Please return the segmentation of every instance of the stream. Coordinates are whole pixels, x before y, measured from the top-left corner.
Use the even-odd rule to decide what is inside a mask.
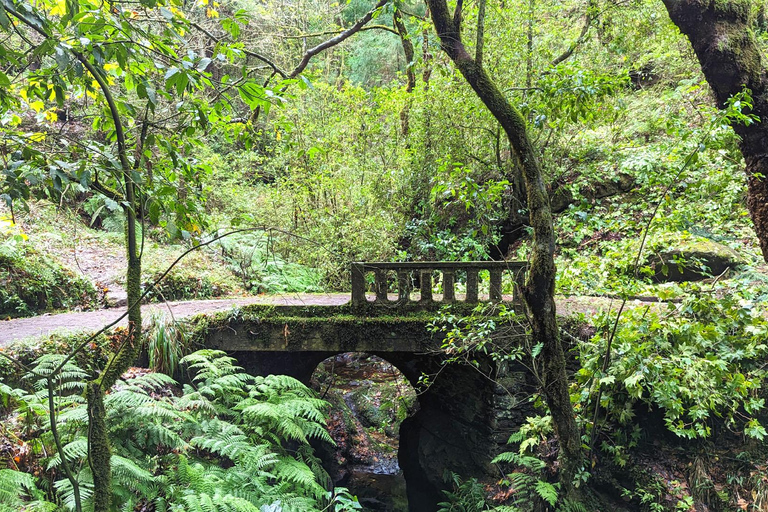
[[[328,424],[330,433],[338,445],[332,455],[323,457],[326,468],[337,486],[347,487],[352,494],[357,496],[365,511],[376,512],[408,512],[404,477],[397,461],[400,422],[409,414],[413,412],[416,402],[415,392],[401,373],[391,365],[378,357],[349,353],[339,355],[324,361],[315,372],[312,379],[312,386],[332,404]]]

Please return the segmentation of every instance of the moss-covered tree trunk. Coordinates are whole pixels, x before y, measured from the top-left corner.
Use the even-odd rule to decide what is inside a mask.
[[[745,87],[752,91],[754,105],[751,113],[760,117],[760,122],[748,126],[737,125],[733,128],[741,138],[740,147],[745,160],[748,188],[747,203],[764,258],[768,262],[768,79],[761,57],[761,53],[753,33],[753,15],[752,2],[748,0],[663,0],[672,20],[691,42],[707,81],[714,92],[718,105],[722,108],[727,100]]]
[[[524,118],[506,99],[485,71],[466,50],[461,41],[460,26],[461,13],[459,9],[453,16],[449,13],[446,0],[427,0],[442,47],[476,93],[503,128],[522,166],[527,195],[530,222],[534,232],[528,279],[523,293],[531,316],[531,324],[534,341],[542,344],[542,371],[544,394],[552,415],[555,431],[560,447],[561,481],[567,497],[575,497],[576,490],[572,483],[582,463],[581,440],[569,394],[565,358],[558,330],[554,297],[556,270],[554,262],[555,237],[548,195],[536,153],[529,138]]]
[[[415,87],[416,81],[414,67],[415,51],[400,10],[395,8],[393,15],[393,24],[400,37],[401,44],[406,60],[406,92],[411,93]],[[409,131],[409,120],[411,103],[411,99],[409,96],[400,114],[402,136],[407,139]]]
[[[111,358],[102,374],[96,379],[88,383],[87,394],[87,404],[89,416],[88,447],[88,461],[93,474],[94,491],[93,496],[94,512],[110,512],[112,499],[111,474],[111,452],[106,421],[106,414],[103,402],[105,394],[136,359],[141,346],[142,322],[140,303],[141,293],[141,260],[139,252],[135,209],[126,207],[126,244],[128,264],[126,282],[128,313],[128,332],[123,344]],[[126,203],[137,205],[133,184],[127,174],[126,179]]]
[[[93,476],[93,512],[110,512],[112,498],[111,477],[111,453],[103,401],[105,393],[113,386],[116,381],[134,362],[141,347],[142,319],[140,306],[141,292],[141,256],[139,248],[137,228],[137,212],[140,208],[133,176],[134,171],[139,170],[141,159],[132,166],[128,156],[128,145],[124,128],[118,109],[108,85],[99,73],[92,71],[93,76],[100,86],[108,105],[114,126],[117,143],[118,156],[122,169],[122,176],[124,188],[124,211],[126,222],[126,253],[127,263],[126,284],[128,312],[128,332],[123,343],[112,356],[100,376],[87,384],[87,405],[89,417],[88,446],[88,460]]]

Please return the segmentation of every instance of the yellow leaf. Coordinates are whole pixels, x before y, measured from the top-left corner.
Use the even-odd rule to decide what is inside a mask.
[[[58,120],[58,116],[56,112],[53,110],[47,110],[45,114],[45,118],[50,122],[55,122]]]
[[[45,106],[43,102],[44,101],[38,100],[31,103],[30,102],[30,107],[34,109],[38,113],[44,110]]]
[[[50,11],[50,15],[55,16],[63,16],[66,12],[66,0],[57,0],[54,6]]]
[[[30,135],[29,138],[32,142],[40,142],[44,141],[46,137],[46,133],[44,132],[35,132]]]

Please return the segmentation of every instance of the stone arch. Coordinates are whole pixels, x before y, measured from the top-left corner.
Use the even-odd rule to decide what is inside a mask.
[[[502,388],[498,383],[506,381],[505,386],[523,389],[531,387],[527,371],[522,368],[500,368],[489,358],[479,358],[477,367],[465,364],[442,365],[444,355],[437,353],[426,353],[379,351],[365,351],[385,360],[397,368],[418,391],[419,410],[401,423],[398,460],[405,477],[410,512],[431,512],[437,510],[437,503],[443,500],[443,472],[451,471],[466,477],[494,477],[498,476],[490,462],[511,434],[530,413],[530,405],[517,402],[507,389]],[[247,371],[254,375],[283,374],[292,376],[307,384],[318,365],[327,358],[354,350],[292,352],[280,351],[245,351],[232,354]],[[424,374],[437,376],[427,388],[421,387],[419,379]]]

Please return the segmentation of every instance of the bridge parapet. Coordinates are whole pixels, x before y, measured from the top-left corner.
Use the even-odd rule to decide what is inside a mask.
[[[520,304],[520,289],[524,283],[525,276],[528,266],[527,262],[515,261],[474,261],[470,262],[355,262],[351,263],[352,305],[371,303],[386,305],[424,304],[461,302],[476,303],[481,301],[502,302],[506,301],[503,291],[503,276],[507,275],[511,276],[513,304]],[[488,292],[485,296],[480,294],[481,271],[488,271]],[[433,278],[436,273],[441,277],[442,293],[436,296],[433,292]],[[396,276],[397,293],[396,297],[389,297],[389,276]],[[463,295],[456,292],[457,276],[463,273],[466,291]],[[366,293],[368,287],[367,276],[373,273],[373,300],[369,300]],[[413,299],[414,281],[419,283],[418,299]]]

